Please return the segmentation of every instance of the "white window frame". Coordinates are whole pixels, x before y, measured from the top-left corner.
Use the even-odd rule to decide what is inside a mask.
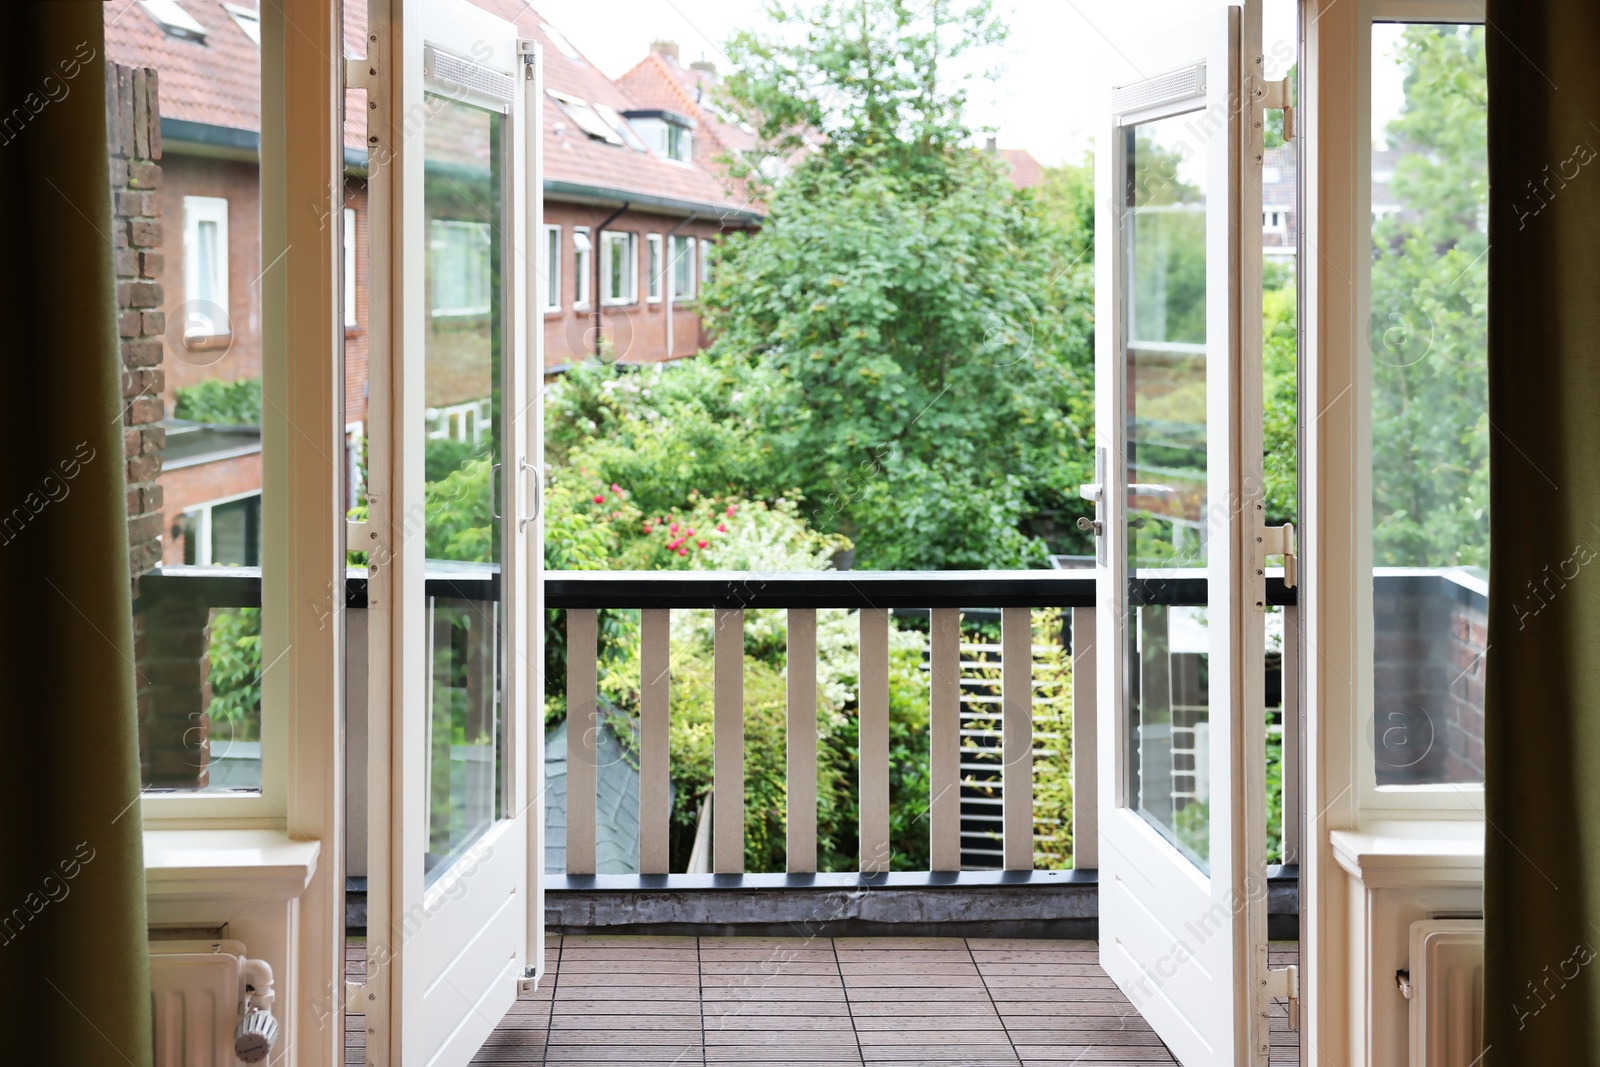
[[[696,239],[691,236],[673,235],[669,248],[668,285],[671,298],[674,302],[684,302],[694,300],[697,290],[697,273],[695,267]],[[688,285],[686,291],[679,291],[677,264],[684,255],[688,258],[688,266],[686,274]],[[675,249],[679,246],[683,249],[680,253]]]
[[[604,230],[600,234],[601,268],[601,303],[606,306],[622,306],[636,304],[638,300],[638,234],[630,231]],[[626,262],[623,277],[624,292],[612,292],[612,266],[619,247]]]
[[[658,232],[646,235],[647,303],[660,303],[664,289],[665,265],[663,238]]]
[[[183,336],[197,338],[225,336],[231,333],[231,317],[229,297],[229,272],[230,268],[228,214],[228,199],[220,197],[200,196],[184,196],[184,255],[185,303],[200,301],[200,271],[199,236],[201,223],[214,223],[217,234],[217,258],[212,285],[213,301],[224,313],[223,329],[203,329],[190,327],[187,316],[198,312],[186,312]]]
[[[196,537],[195,556],[197,566],[219,566],[211,561],[211,538],[212,514],[216,507],[247,499],[262,497],[262,489],[254,489],[211,500],[184,509],[181,514],[195,518],[194,528]],[[258,540],[261,531],[257,531]]]
[[[693,155],[694,132],[690,127],[669,121],[663,123],[662,144],[662,154],[668,161],[686,165],[692,165]],[[683,151],[682,156],[674,154],[671,147],[675,131],[681,139]]]
[[[260,20],[259,11],[246,8],[233,4],[224,4],[224,6],[244,34],[255,44],[259,46],[261,42],[260,33]]]
[[[346,206],[343,210],[342,249],[343,305],[343,323],[347,330],[355,329],[358,325],[357,315],[356,230],[356,213],[354,208]]]
[[[574,273],[575,277],[574,310],[585,310],[590,307],[592,278],[591,264],[594,246],[589,226],[574,227]]]
[[[543,239],[540,250],[543,270],[541,285],[543,311],[547,314],[560,312],[563,306],[561,289],[562,281],[561,263],[563,250],[562,239],[562,227],[557,224],[544,224],[543,229]],[[551,303],[550,296],[553,291],[556,299]]]

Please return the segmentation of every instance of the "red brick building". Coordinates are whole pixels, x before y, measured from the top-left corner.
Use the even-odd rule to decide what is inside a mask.
[[[261,475],[259,426],[207,426],[175,419],[178,390],[205,382],[258,381],[261,371],[261,278],[276,265],[261,263],[259,205],[259,28],[255,0],[143,0],[106,10],[107,58],[131,68],[153,68],[159,77],[160,185],[139,205],[160,248],[145,259],[163,294],[164,360],[155,384],[166,419],[160,478],[162,563],[257,564]],[[715,73],[677,68],[675,46],[663,45],[620,82],[609,79],[538,13],[518,0],[473,0],[544,44],[546,95],[543,107],[545,230],[539,251],[548,374],[588,359],[655,361],[693,355],[705,342],[694,302],[709,269],[711,245],[728,230],[758,226],[762,213],[718,161],[725,152],[742,150],[755,139],[712,107],[707,92]],[[352,486],[367,400],[367,248],[365,108],[359,93],[347,99],[345,216],[346,402]],[[346,55],[365,51],[364,7],[346,5]]]

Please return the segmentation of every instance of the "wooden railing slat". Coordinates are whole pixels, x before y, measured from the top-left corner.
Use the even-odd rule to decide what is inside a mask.
[[[787,613],[787,719],[786,772],[787,780],[786,865],[789,873],[815,873],[817,865],[816,831],[817,815],[817,694],[816,609],[792,608]]]
[[[652,608],[641,611],[640,771],[640,874],[667,874],[669,869],[670,779],[669,761],[670,741],[670,609]]]
[[[934,871],[959,871],[961,866],[960,811],[960,725],[961,683],[960,611],[952,608],[935,608],[930,613],[930,804],[931,866]]]
[[[858,749],[859,869],[862,873],[880,873],[889,871],[890,861],[888,663],[888,611],[876,608],[864,608],[859,613],[860,636]]]
[[[1029,608],[1003,608],[1002,613],[1002,747],[1003,841],[1004,867],[1008,870],[1029,870],[1033,869],[1032,696],[1032,667],[1031,614]]]
[[[1072,853],[1074,869],[1098,869],[1098,803],[1096,693],[1096,612],[1094,608],[1072,608],[1071,613],[1072,656],[1071,715]]]
[[[713,806],[712,813],[713,841],[713,872],[718,873],[744,873],[744,718],[743,695],[744,613],[742,609],[717,608],[714,612]]]
[[[567,614],[567,697],[568,719],[567,754],[567,873],[572,874],[594,874],[596,862],[596,744],[599,728],[597,698],[597,612],[593,609],[568,609]]]

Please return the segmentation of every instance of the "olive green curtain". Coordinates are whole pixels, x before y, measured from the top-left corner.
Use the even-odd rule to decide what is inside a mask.
[[[103,10],[99,2],[13,2],[0,5],[0,340],[6,412],[0,419],[0,1012],[0,1062],[20,1064],[148,1064],[152,1059],[131,613],[105,97]]]
[[[1488,0],[1490,230],[1489,275],[1489,418],[1491,425],[1491,589],[1486,718],[1486,1065],[1600,1064],[1600,529],[1600,8],[1590,0]]]

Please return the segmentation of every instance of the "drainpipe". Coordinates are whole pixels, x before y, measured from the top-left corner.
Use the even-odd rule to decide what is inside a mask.
[[[594,268],[592,295],[593,319],[595,332],[594,353],[597,364],[601,362],[602,348],[602,318],[603,296],[601,286],[602,256],[601,251],[605,228],[630,209],[630,202],[625,202],[595,228],[595,246],[591,252]]]
[[[666,359],[671,360],[674,352],[673,309],[675,298],[671,290],[670,280],[672,276],[671,256],[672,238],[680,232],[684,227],[697,220],[698,214],[692,213],[666,233],[663,239],[664,244],[662,257],[665,274],[663,281],[663,295],[666,305],[665,323],[666,327]]]

